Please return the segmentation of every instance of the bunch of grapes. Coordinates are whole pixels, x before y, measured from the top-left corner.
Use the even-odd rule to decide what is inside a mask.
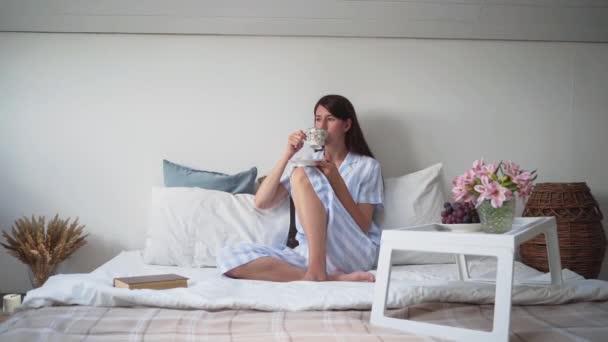
[[[478,214],[473,204],[469,202],[465,203],[456,202],[452,203],[448,202],[444,202],[444,209],[441,213],[442,218],[441,222],[445,224],[478,223],[480,222]]]

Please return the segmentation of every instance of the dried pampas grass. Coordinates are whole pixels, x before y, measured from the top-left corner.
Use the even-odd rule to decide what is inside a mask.
[[[45,227],[45,218],[41,216],[36,219],[33,215],[31,219],[24,217],[16,220],[12,229],[12,236],[7,231],[3,231],[3,236],[8,242],[0,244],[7,249],[8,253],[30,267],[33,276],[32,283],[35,288],[41,286],[55,270],[58,264],[64,260],[86,243],[85,239],[88,235],[82,235],[84,226],[79,224],[77,219],[70,223],[70,218],[63,220],[56,215]]]

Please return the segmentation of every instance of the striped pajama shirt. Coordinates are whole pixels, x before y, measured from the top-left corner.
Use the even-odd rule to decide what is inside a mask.
[[[364,271],[371,269],[376,261],[379,245],[381,231],[373,221],[367,234],[363,232],[339,200],[324,174],[316,167],[304,167],[306,173],[317,195],[323,204],[328,218],[327,233],[327,272],[331,274],[337,271],[345,272]],[[268,246],[246,243],[224,247],[217,255],[217,267],[222,274],[258,258],[267,256],[277,258],[302,269],[306,269],[308,265],[308,247],[305,232],[298,217],[296,217],[297,239],[300,245],[293,249],[286,246]],[[383,205],[383,186],[380,166],[378,161],[373,158],[349,152],[338,169],[355,203],[363,203],[374,204],[378,207]],[[291,163],[286,168],[281,178],[281,184],[291,193],[290,176],[294,168]],[[323,152],[318,152],[313,156],[318,159],[322,157]]]

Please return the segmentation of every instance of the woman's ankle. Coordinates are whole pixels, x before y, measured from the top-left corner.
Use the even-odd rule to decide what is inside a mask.
[[[302,280],[311,281],[326,281],[328,280],[328,276],[326,272],[320,271],[314,271],[308,270],[305,274]]]

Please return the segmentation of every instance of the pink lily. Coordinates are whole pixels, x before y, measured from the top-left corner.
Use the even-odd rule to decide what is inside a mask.
[[[488,176],[482,176],[481,179],[482,184],[474,187],[475,191],[481,193],[477,200],[479,204],[480,203],[487,199],[491,201],[492,207],[497,208],[501,207],[504,201],[508,200],[512,198],[512,192],[498,183],[490,180]]]
[[[496,164],[490,163],[491,164],[487,164],[484,168],[485,175],[490,176],[496,172],[497,166]]]
[[[481,176],[485,174],[484,166],[484,162],[483,159],[479,159],[474,161],[472,170],[476,176],[480,177]]]
[[[452,192],[454,193],[454,200],[458,202],[458,201],[467,202],[472,202],[474,199],[472,195],[471,195],[467,186],[465,185],[457,185],[452,188]]]
[[[532,176],[530,172],[525,171],[518,174],[513,177],[511,177],[513,183],[518,185],[518,187],[522,187],[531,181]]]
[[[504,169],[504,173],[512,179],[513,179],[520,173],[519,169],[521,167],[517,164],[511,161],[507,161],[503,163],[505,167]]]
[[[520,186],[518,191],[519,195],[520,198],[524,199],[530,195],[532,191],[532,182],[530,181]]]

